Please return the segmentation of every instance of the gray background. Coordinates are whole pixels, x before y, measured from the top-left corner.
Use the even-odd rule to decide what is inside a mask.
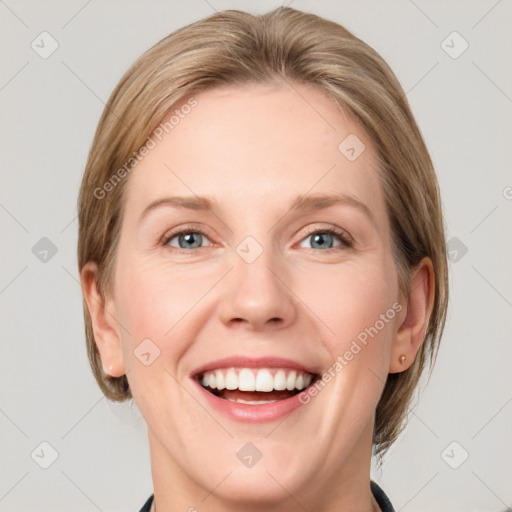
[[[2,111],[0,219],[2,230],[2,263],[0,267],[0,306],[2,325],[0,372],[0,511],[137,511],[152,491],[145,425],[133,406],[109,404],[95,384],[86,359],[81,302],[75,252],[77,238],[76,197],[90,144],[105,101],[127,67],[147,48],[175,29],[221,9],[238,8],[262,13],[278,5],[278,1],[263,1],[255,8],[247,1],[107,1],[24,1],[0,0],[1,45],[0,98]],[[290,6],[323,15],[342,24],[369,43],[388,61],[403,85],[433,157],[442,191],[450,254],[451,302],[438,362],[403,435],[391,449],[381,471],[374,469],[373,476],[390,496],[397,511],[501,511],[512,505],[512,378],[510,368],[512,349],[512,231],[511,135],[512,131],[512,4],[511,0],[453,1],[293,1]],[[59,44],[56,52],[44,59],[30,46],[34,40],[39,52],[51,50],[51,41],[44,30]],[[458,56],[466,40],[470,47]]]

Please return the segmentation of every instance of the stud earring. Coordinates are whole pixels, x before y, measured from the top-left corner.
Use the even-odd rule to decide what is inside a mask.
[[[405,362],[406,358],[406,357],[403,353],[399,358],[400,365],[401,364],[403,364]]]

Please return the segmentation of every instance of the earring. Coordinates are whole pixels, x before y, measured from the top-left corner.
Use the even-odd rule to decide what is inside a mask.
[[[109,365],[109,369],[108,367],[109,373],[108,372],[109,376],[111,376],[110,373],[112,372],[113,366],[114,365]]]
[[[403,353],[399,358],[400,365],[401,364],[403,364],[405,362],[406,358],[406,357]]]

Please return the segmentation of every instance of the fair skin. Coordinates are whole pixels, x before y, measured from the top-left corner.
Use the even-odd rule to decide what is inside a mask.
[[[391,234],[372,143],[359,125],[316,88],[304,84],[252,85],[217,88],[197,95],[198,106],[170,132],[130,174],[111,294],[103,299],[96,288],[94,263],[84,266],[81,277],[104,370],[112,376],[127,375],[133,397],[147,423],[156,508],[160,512],[192,510],[215,512],[375,511],[379,509],[370,491],[370,461],[375,411],[388,373],[403,371],[411,365],[422,342],[433,301],[433,276],[431,260],[424,258],[413,275],[410,297],[401,296],[391,249]],[[211,408],[190,373],[203,364],[234,355],[286,357],[314,368],[319,374],[327,370],[361,333],[397,302],[403,307],[315,398],[278,421],[242,422]],[[324,208],[290,211],[290,204],[299,195],[316,195],[349,194],[368,207],[373,219],[351,204],[341,203]],[[213,200],[212,210],[195,210],[167,205],[154,208],[141,219],[142,213],[151,202],[165,197],[198,195]],[[367,149],[352,163],[337,148],[349,134],[355,134]],[[160,355],[147,367],[134,354],[135,348],[147,338],[160,349]],[[250,264],[235,249],[248,236],[252,236],[264,251]],[[246,443],[253,443],[262,455],[260,461],[249,469],[236,455]],[[202,234],[186,241],[176,235],[164,246],[163,237],[192,223]],[[354,241],[352,247],[322,230],[331,227],[346,231]],[[323,246],[312,233],[323,233]]]

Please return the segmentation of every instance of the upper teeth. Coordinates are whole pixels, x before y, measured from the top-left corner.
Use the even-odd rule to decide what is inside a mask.
[[[243,368],[239,369],[231,368],[224,368],[206,372],[202,376],[201,382],[203,386],[221,390],[225,389],[230,390],[270,392],[274,390],[301,390],[309,386],[313,377],[311,374],[300,371],[285,369],[255,369]]]

